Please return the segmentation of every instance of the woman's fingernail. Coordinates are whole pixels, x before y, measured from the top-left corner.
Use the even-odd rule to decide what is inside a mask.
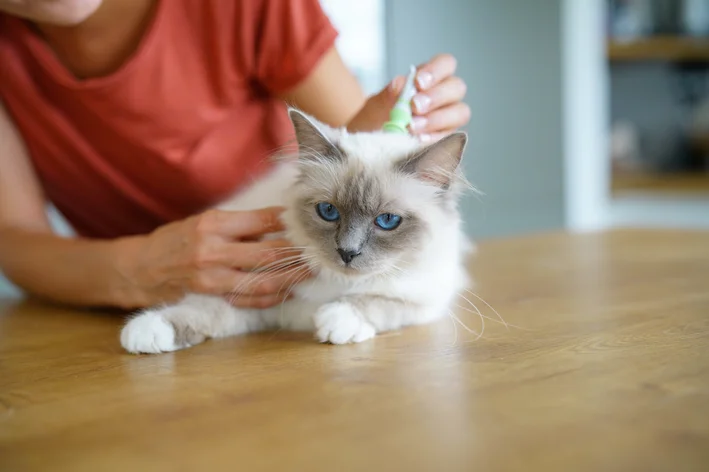
[[[429,143],[431,140],[431,135],[429,134],[422,134],[418,136],[420,142],[425,143]]]
[[[400,76],[396,76],[390,83],[389,86],[389,90],[390,90],[395,93],[399,93],[397,92],[402,88],[405,78]]]
[[[424,71],[418,73],[417,80],[418,85],[421,90],[426,90],[431,86],[433,81],[433,77],[431,73]]]
[[[417,94],[413,99],[414,104],[418,113],[423,113],[427,112],[430,105],[431,101],[430,97],[424,94]]]
[[[418,116],[413,118],[411,122],[410,127],[412,131],[418,131],[424,129],[425,129],[426,125],[427,125],[428,121],[425,117],[418,117]]]

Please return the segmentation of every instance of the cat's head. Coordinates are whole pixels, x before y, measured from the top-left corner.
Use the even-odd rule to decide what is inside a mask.
[[[290,117],[294,126],[299,149],[298,158],[299,176],[291,191],[286,213],[291,237],[297,245],[306,246],[318,264],[337,273],[354,276],[393,273],[402,269],[403,261],[412,261],[432,245],[459,236],[459,218],[457,202],[462,180],[460,163],[467,140],[466,134],[458,132],[426,147],[410,136],[378,132],[350,134],[341,129],[333,129],[295,110],[290,110]]]

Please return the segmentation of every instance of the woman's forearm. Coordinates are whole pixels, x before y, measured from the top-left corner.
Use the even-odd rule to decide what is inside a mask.
[[[125,244],[120,240],[111,241],[62,238],[56,235],[11,228],[0,229],[0,268],[11,281],[28,293],[55,302],[83,306],[109,306],[125,308],[133,308],[140,305],[139,298],[131,288],[130,284],[121,273],[119,266],[121,259],[121,253]]]

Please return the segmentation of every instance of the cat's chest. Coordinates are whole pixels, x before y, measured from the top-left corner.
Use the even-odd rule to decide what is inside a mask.
[[[299,285],[296,290],[297,295],[301,298],[317,304],[327,303],[346,295],[379,295],[387,293],[391,288],[388,283],[381,281],[359,281],[353,282],[337,278],[315,277],[309,281]]]

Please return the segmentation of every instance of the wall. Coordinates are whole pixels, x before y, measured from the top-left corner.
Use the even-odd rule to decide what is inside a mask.
[[[585,0],[564,0],[562,5],[563,17],[562,21],[563,29],[564,135],[565,198],[566,226],[568,230],[577,232],[602,230],[608,226],[610,163],[608,159],[609,140],[608,129],[608,70],[606,56],[605,24],[607,15],[605,2],[596,2]]]
[[[564,226],[562,102],[561,0],[448,0],[441,2],[426,0],[387,0],[385,13],[389,77],[405,72],[410,63],[419,63],[439,52],[455,53],[459,60],[459,73],[469,84],[467,103],[472,107],[472,119],[469,127],[470,143],[466,156],[469,179],[486,194],[478,199],[470,198],[465,202],[464,209],[470,233],[479,237],[499,236],[560,228]]]
[[[336,46],[346,65],[356,76],[366,94],[372,94],[379,91],[386,83],[384,21],[384,0],[358,0],[354,2],[350,0],[320,0],[320,3],[339,34],[336,42]]]

